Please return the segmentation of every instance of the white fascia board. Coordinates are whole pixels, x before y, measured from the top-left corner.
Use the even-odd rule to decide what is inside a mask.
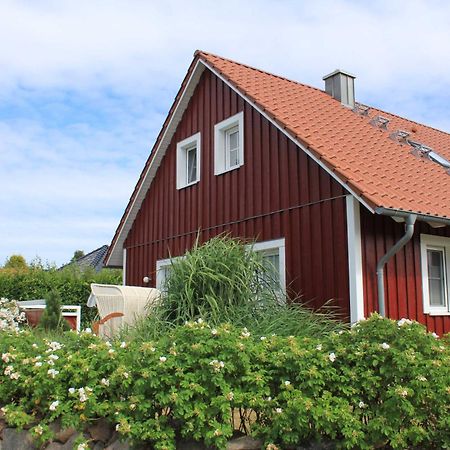
[[[205,61],[201,61],[205,66],[235,92],[254,108],[279,130],[292,141],[332,177],[372,213],[375,212],[373,208],[352,189],[333,171],[312,153],[309,149],[290,134],[254,102],[245,96],[224,77]]]
[[[352,324],[357,322],[365,318],[364,305],[363,276],[362,263],[361,229],[360,224],[360,203],[351,195],[346,195],[346,202],[347,235],[348,255],[349,285],[350,309],[350,319]]]
[[[123,253],[122,251],[124,242],[130,230],[150,186],[155,176],[157,170],[168,147],[184,112],[205,68],[205,66],[201,60],[198,60],[187,82],[184,90],[181,95],[180,99],[164,132],[158,147],[154,149],[154,155],[144,176],[142,182],[124,221],[122,227],[114,244],[106,264],[119,267],[123,265]]]

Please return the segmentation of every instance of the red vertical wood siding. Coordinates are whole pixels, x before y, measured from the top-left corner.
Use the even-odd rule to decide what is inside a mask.
[[[150,276],[152,286],[156,281],[156,261],[181,254],[191,247],[199,229],[202,242],[224,231],[238,237],[255,238],[260,241],[285,238],[286,250],[286,273],[288,288],[296,295],[300,295],[314,307],[320,307],[327,300],[334,300],[346,318],[349,313],[348,262],[347,255],[345,196],[343,188],[273,125],[218,78],[207,70],[203,74],[178,127],[125,242],[127,253],[127,284],[142,285],[143,276]],[[244,166],[219,176],[214,176],[214,126],[217,122],[244,110]],[[176,143],[201,131],[201,178],[199,183],[181,190],[176,190]]]
[[[386,264],[385,277],[386,315],[394,319],[399,319],[404,317],[419,321],[427,326],[430,331],[434,331],[440,335],[450,331],[450,316],[431,316],[423,312],[422,280],[420,250],[420,233],[450,237],[450,227],[434,228],[422,222],[416,222],[414,235],[409,243],[401,250]],[[362,208],[361,213],[361,226],[363,269],[364,305],[366,315],[378,310],[378,295],[376,273],[376,265],[380,258],[404,235],[404,224],[397,223],[389,217],[374,215]]]

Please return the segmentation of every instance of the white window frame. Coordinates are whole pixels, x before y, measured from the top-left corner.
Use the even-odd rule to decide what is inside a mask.
[[[276,250],[278,251],[279,259],[279,263],[280,287],[282,292],[286,294],[286,269],[285,246],[285,238],[273,240],[268,241],[256,242],[250,246],[255,253],[270,254]]]
[[[182,189],[200,182],[201,154],[201,133],[199,132],[177,143],[177,190]],[[188,172],[187,161],[188,163],[187,152],[195,146],[196,150],[196,161],[197,165],[196,172],[196,179],[188,183]]]
[[[422,234],[420,236],[421,260],[422,281],[423,299],[424,314],[435,315],[450,315],[450,238],[446,237]],[[446,298],[446,306],[430,306],[428,274],[428,267],[427,250],[429,249],[444,250],[444,286]]]
[[[157,260],[156,265],[156,288],[160,290],[163,290],[165,286],[166,278],[165,273],[163,269],[172,265],[172,263],[179,259],[186,257],[183,255],[179,256],[165,259]]]
[[[214,157],[215,165],[214,172],[216,176],[239,168],[244,164],[244,113],[241,112],[218,123],[214,127]],[[229,163],[229,157],[227,157],[227,150],[226,146],[227,140],[227,131],[236,127],[238,127],[239,137],[239,153],[238,151],[239,164],[232,166]]]

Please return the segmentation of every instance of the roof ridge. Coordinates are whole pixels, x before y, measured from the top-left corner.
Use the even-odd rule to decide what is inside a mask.
[[[201,50],[195,50],[194,57],[199,55],[210,56],[244,67],[248,69],[256,71],[291,83],[315,90],[324,93],[326,92],[323,89],[300,82],[268,71],[231,59],[223,57],[219,55]]]

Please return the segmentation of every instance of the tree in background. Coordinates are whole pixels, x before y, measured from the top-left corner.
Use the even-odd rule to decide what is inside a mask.
[[[11,255],[6,261],[4,267],[5,269],[9,269],[24,270],[28,268],[28,266],[25,259],[22,255]]]
[[[83,250],[76,250],[74,253],[74,254],[70,261],[71,263],[75,262],[84,256],[85,256],[85,254]]]
[[[61,298],[59,294],[56,290],[52,290],[48,295],[46,301],[46,307],[42,315],[39,325],[46,330],[68,330],[69,326],[65,320],[62,316],[61,311]]]

